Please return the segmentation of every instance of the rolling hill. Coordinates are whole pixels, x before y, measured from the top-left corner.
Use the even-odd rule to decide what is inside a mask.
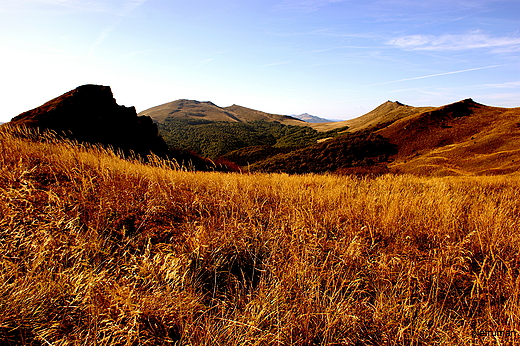
[[[405,117],[375,132],[387,139],[398,147],[398,154],[393,157],[393,162],[388,166],[395,172],[413,173],[423,175],[480,175],[503,174],[518,172],[520,168],[520,108],[505,108],[493,107],[480,104],[469,98],[455,103]]]
[[[301,172],[306,169],[313,172],[334,171],[345,170],[355,172],[352,168],[363,167],[362,171],[372,171],[373,167],[378,172],[407,173],[422,175],[489,175],[517,173],[520,168],[520,108],[501,108],[482,105],[469,98],[452,104],[436,108],[430,107],[409,107],[396,102],[388,102],[362,117],[341,123],[352,125],[344,135],[289,153],[278,154],[256,163],[251,167],[255,170],[271,172]],[[383,164],[387,169],[381,169]]]
[[[329,131],[341,127],[348,126],[348,132],[353,132],[371,127],[378,127],[395,121],[401,118],[420,113],[435,108],[433,107],[416,107],[405,105],[397,101],[387,101],[371,111],[359,117],[353,119],[337,122],[310,124],[311,127],[319,131]]]
[[[209,102],[180,100],[156,107],[140,113],[150,115],[158,123],[161,134],[166,138],[172,138],[171,132],[164,131],[166,124],[178,132],[182,127],[182,121],[187,121],[189,131],[199,131],[196,136],[185,131],[177,135],[176,144],[195,136],[197,142],[214,148],[195,148],[200,153],[214,157],[221,155],[225,159],[258,171],[295,173],[343,171],[362,166],[362,171],[405,173],[424,175],[473,175],[504,174],[518,172],[520,164],[520,110],[486,106],[469,99],[440,107],[414,107],[395,101],[387,101],[368,113],[357,118],[345,121],[324,123],[308,123],[286,116],[270,114],[235,105],[223,108]],[[277,144],[282,132],[278,128],[274,139],[271,127],[251,125],[256,121],[266,122],[283,126],[296,124],[323,133],[319,136],[303,131],[290,130],[291,143],[300,143],[294,146]],[[297,136],[307,136],[306,141],[298,141]],[[332,130],[330,138],[325,134]]]
[[[230,152],[244,148],[256,146],[301,148],[315,143],[326,138],[336,136],[343,128],[335,128],[330,131],[318,131],[310,127],[308,122],[289,116],[266,113],[237,105],[226,107],[220,107],[211,102],[204,102],[182,99],[151,108],[138,114],[151,117],[158,126],[159,132],[169,146],[191,150],[203,156],[215,159]],[[273,154],[279,151],[271,150]]]
[[[169,146],[191,150],[203,156],[215,159],[228,153],[240,149],[254,146],[285,147],[299,148],[314,144],[321,140],[337,136],[343,128],[325,132],[320,132],[307,126],[286,125],[275,121],[258,120],[246,122],[212,121],[201,119],[181,119],[170,117],[165,119],[164,123],[157,123],[161,135]]]
[[[306,122],[289,116],[283,115],[271,114],[236,105],[225,107],[220,107],[209,101],[201,102],[201,101],[181,99],[161,105],[142,111],[137,115],[144,116],[149,116],[155,121],[159,123],[164,123],[167,118],[184,119],[193,119],[211,121],[244,122],[259,121],[278,122],[282,124],[289,125],[308,126]]]

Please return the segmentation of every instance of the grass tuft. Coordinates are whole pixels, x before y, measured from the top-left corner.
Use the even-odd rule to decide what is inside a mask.
[[[403,175],[382,175],[369,178],[333,175],[235,174],[191,172],[162,161],[125,160],[109,150],[30,134],[22,136],[4,130],[0,135],[0,339],[4,345],[442,345],[514,344],[519,338],[520,285],[519,178],[515,176],[426,178]]]

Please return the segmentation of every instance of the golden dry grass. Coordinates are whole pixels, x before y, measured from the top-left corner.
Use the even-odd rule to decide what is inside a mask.
[[[234,174],[189,172],[162,166],[126,161],[107,151],[49,139],[38,142],[0,133],[0,337],[4,345],[448,345],[504,345],[517,343],[520,336],[520,263],[519,178],[509,176],[432,178],[389,175],[370,180],[328,175]]]

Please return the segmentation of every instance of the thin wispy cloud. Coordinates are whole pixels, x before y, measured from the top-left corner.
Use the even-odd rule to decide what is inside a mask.
[[[452,35],[448,34],[439,36],[429,35],[411,35],[394,38],[387,42],[390,45],[407,50],[447,51],[453,51],[475,49],[482,49],[487,48],[498,49],[502,52],[507,51],[520,51],[520,37],[511,36],[497,37],[493,37],[483,33],[474,33],[459,35]]]
[[[516,88],[520,87],[520,81],[513,81],[515,82],[510,82],[491,84],[487,84],[483,85],[486,87],[497,88]]]
[[[121,18],[114,23],[110,26],[103,29],[101,33],[97,38],[96,40],[91,46],[88,53],[89,57],[93,53],[96,48],[102,44],[109,35],[121,21]]]
[[[214,61],[216,59],[214,58],[207,58],[209,59],[205,59],[198,62],[194,65],[195,68],[199,68],[204,66]]]
[[[110,34],[122,21],[125,18],[132,12],[145,3],[148,0],[126,0],[117,14],[119,17],[113,24],[103,29],[103,30],[91,47],[90,47],[88,55],[90,56],[99,45],[101,45]]]
[[[121,16],[125,16],[132,12],[138,8],[146,2],[148,0],[129,0],[125,2],[120,13]]]
[[[383,85],[401,82],[408,81],[417,80],[435,77],[449,75],[457,74],[462,73],[474,71],[488,69],[498,67],[501,65],[490,65],[492,66],[488,66],[468,69],[453,71],[441,73],[422,76],[408,78],[396,80],[368,85],[368,86]]]

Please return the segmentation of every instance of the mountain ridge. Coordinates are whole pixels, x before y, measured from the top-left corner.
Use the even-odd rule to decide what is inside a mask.
[[[344,126],[349,126],[348,132],[353,132],[365,129],[369,127],[380,126],[407,116],[413,114],[419,113],[436,107],[415,107],[404,104],[398,101],[386,101],[371,111],[353,119],[331,123],[317,124],[311,124],[310,126],[319,131],[325,131]]]
[[[271,122],[277,122],[287,125],[291,125],[308,126],[306,122],[290,116],[274,114],[264,112],[241,106],[235,104],[227,107],[220,107],[209,101],[200,101],[184,99],[175,100],[158,106],[152,107],[138,113],[139,116],[150,116],[155,122],[164,123],[168,118],[185,119],[195,119],[211,121],[248,122],[261,120]]]
[[[280,153],[270,156],[264,155],[260,161],[250,162],[246,154],[256,152],[246,149],[225,156],[241,162],[248,162],[254,171],[299,173],[306,172],[345,172],[345,174],[378,174],[387,173],[425,175],[481,175],[510,174],[520,172],[520,108],[504,108],[488,106],[476,102],[471,99],[467,99],[439,107],[411,107],[398,102],[388,101],[365,115],[350,121],[354,128],[348,128],[341,136],[287,153]]]
[[[204,144],[209,157],[230,161],[240,165],[247,164],[253,171],[298,173],[371,171],[425,175],[485,175],[518,173],[520,169],[520,108],[503,108],[484,105],[469,98],[439,107],[412,107],[397,101],[387,101],[366,114],[351,120],[328,123],[308,123],[290,116],[272,114],[236,105],[220,107],[211,102],[182,99],[148,109],[137,114],[135,108],[118,105],[109,86],[83,85],[13,118],[9,124],[51,129],[63,136],[81,141],[106,145],[144,156],[152,152],[160,156],[177,153],[177,157],[185,157],[168,146],[160,134],[175,130],[176,148],[194,150],[191,145]],[[188,156],[206,167],[208,162],[198,156]],[[189,136],[193,137],[187,147]]]

